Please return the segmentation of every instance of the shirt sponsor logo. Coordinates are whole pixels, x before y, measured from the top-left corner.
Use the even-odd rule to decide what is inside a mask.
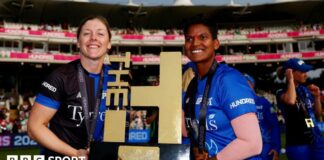
[[[50,91],[55,92],[56,92],[57,89],[53,86],[46,82],[43,82],[42,84],[44,87],[49,89]]]
[[[77,98],[81,98],[81,93],[79,91],[76,97]]]
[[[70,119],[76,122],[76,127],[80,127],[83,122],[85,117],[84,115],[82,106],[78,106],[68,105],[68,109],[72,111],[72,117]],[[100,110],[97,116],[100,118],[100,121],[104,121],[105,117],[105,112],[100,112]],[[91,120],[93,116],[93,112],[89,112],[89,116]]]
[[[263,106],[262,105],[258,105],[257,104],[256,109],[262,110],[263,108]]]
[[[196,103],[196,105],[198,105],[202,103],[202,97],[198,97],[200,98],[197,98]],[[209,97],[207,105],[210,105],[208,106],[212,105],[212,101],[213,97]]]
[[[255,102],[253,98],[244,98],[237,100],[231,103],[230,105],[230,109],[233,109],[239,106],[239,105],[250,104],[255,104]]]
[[[216,119],[215,114],[212,114],[208,115],[208,117],[206,126],[206,130],[210,131],[215,130],[217,130],[218,126],[217,128],[216,121]]]

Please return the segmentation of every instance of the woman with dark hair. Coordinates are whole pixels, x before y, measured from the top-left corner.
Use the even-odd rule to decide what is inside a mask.
[[[256,108],[254,100],[254,94],[244,77],[236,70],[224,64],[215,62],[215,51],[219,46],[219,42],[217,39],[217,28],[207,19],[200,19],[196,19],[186,24],[184,28],[185,42],[184,46],[186,55],[194,64],[193,69],[195,76],[190,83],[187,89],[183,103],[185,114],[185,123],[187,130],[184,130],[183,136],[188,135],[190,138],[190,142],[192,150],[193,159],[200,160],[213,159],[226,160],[257,159],[257,157],[252,157],[261,153],[262,145],[260,130],[255,112]]]
[[[112,79],[107,74],[110,67],[104,64],[104,60],[107,53],[111,48],[111,34],[109,25],[106,19],[101,16],[89,16],[80,23],[77,33],[77,46],[80,50],[80,59],[74,61],[64,65],[54,71],[42,82],[38,95],[32,108],[28,123],[28,134],[42,146],[44,147],[44,153],[46,157],[53,156],[66,156],[87,157],[89,145],[90,141],[102,141],[103,133],[103,126],[105,107],[105,94],[107,87],[105,84]]]

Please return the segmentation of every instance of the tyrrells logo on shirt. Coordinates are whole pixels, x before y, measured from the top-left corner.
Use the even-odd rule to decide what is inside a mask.
[[[78,106],[68,105],[67,107],[72,113],[72,117],[70,117],[70,119],[77,122],[76,127],[80,127],[83,122],[85,117],[83,113],[83,109],[82,106]],[[105,112],[99,112],[98,117],[102,121],[104,121],[105,117],[104,118]],[[91,120],[93,113],[93,112],[89,112],[89,116]]]
[[[215,114],[210,114],[207,116],[206,125],[206,130],[210,131],[215,130],[219,129],[218,128],[216,122]],[[196,119],[196,122],[198,123],[194,123],[191,118],[187,117],[186,116],[185,121],[187,128],[190,128],[194,126],[195,125],[199,124],[199,120]]]
[[[50,91],[55,92],[56,92],[57,89],[53,86],[49,84],[49,83],[44,81],[42,84],[44,87],[49,89]]]
[[[309,101],[306,103],[305,103],[302,101],[297,101],[296,104],[298,109],[303,108],[305,107],[302,106],[311,107],[312,106],[310,101]],[[305,109],[306,109],[307,108],[305,108]]]

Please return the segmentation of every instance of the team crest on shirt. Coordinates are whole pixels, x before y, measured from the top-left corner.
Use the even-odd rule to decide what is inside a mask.
[[[210,106],[211,106],[213,101],[213,97],[209,97],[208,100],[208,101],[207,105]],[[202,102],[202,97],[198,97],[200,98],[197,98],[196,103],[196,105],[200,105]]]
[[[77,98],[81,98],[81,93],[79,91],[76,97]]]
[[[208,139],[210,140],[206,140],[205,145],[208,151],[209,155],[216,155],[219,151],[218,152],[218,147],[216,143],[213,139]]]

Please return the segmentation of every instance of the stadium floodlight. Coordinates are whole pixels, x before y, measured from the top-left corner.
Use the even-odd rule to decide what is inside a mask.
[[[140,6],[138,4],[134,3],[133,4],[133,0],[128,0],[128,1],[127,5],[130,6]]]
[[[231,13],[238,15],[243,15],[250,14],[253,12],[249,10],[248,9],[250,5],[250,3],[247,3],[247,5],[245,7],[238,11],[234,11]]]
[[[234,0],[230,0],[230,4],[229,2],[228,6],[242,6],[242,5],[234,2]]]
[[[143,8],[142,9],[143,5],[142,3],[141,5],[139,5],[136,11],[133,11],[129,10],[128,13],[134,17],[142,16],[147,14],[147,12],[142,10]]]
[[[34,4],[30,1],[32,0],[13,0],[9,3],[13,6],[15,6],[21,8],[33,8],[34,6]]]
[[[192,4],[191,0],[175,0],[174,4],[172,5],[177,6],[193,6],[193,2]]]

